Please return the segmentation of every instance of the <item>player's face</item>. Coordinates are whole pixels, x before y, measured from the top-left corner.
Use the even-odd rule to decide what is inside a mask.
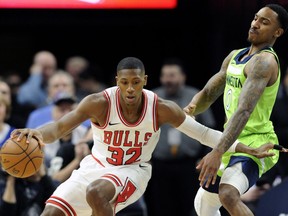
[[[128,105],[136,104],[141,102],[142,94],[143,87],[146,85],[147,79],[147,75],[143,74],[145,73],[139,69],[124,69],[119,71],[118,72],[116,78],[117,84],[119,87],[122,100]]]
[[[255,45],[262,44],[266,44],[268,45],[274,42],[276,38],[280,36],[283,32],[283,28],[280,28],[279,23],[277,19],[278,14],[271,9],[267,7],[264,7],[256,13],[254,18],[252,22],[251,21],[251,26],[248,33],[248,41]]]

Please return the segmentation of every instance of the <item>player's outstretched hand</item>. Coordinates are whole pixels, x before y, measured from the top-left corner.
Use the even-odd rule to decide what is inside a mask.
[[[217,172],[221,164],[221,162],[222,154],[217,151],[214,148],[212,151],[208,153],[205,157],[204,156],[198,165],[197,165],[196,169],[199,169],[200,171],[199,178],[200,184],[200,186],[204,186],[204,183],[206,188],[208,188],[211,183],[214,185],[216,181],[217,177]]]
[[[253,156],[258,157],[256,158],[261,158],[270,157],[276,155],[272,152],[269,152],[269,150],[274,149],[279,150],[281,152],[288,152],[288,149],[284,148],[283,146],[270,143],[267,143],[255,149],[254,153],[253,151]]]
[[[183,111],[187,114],[193,117],[196,107],[196,105],[192,104],[187,105],[186,107],[184,107]]]
[[[12,138],[17,137],[17,141],[23,140],[21,139],[26,136],[27,136],[26,142],[29,143],[32,137],[33,137],[38,140],[38,142],[42,145],[44,145],[43,140],[42,134],[38,131],[40,130],[34,129],[25,128],[21,129],[15,129],[11,132],[10,137]]]

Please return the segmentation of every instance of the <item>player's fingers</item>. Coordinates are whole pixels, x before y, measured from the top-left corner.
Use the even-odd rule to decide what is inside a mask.
[[[280,151],[283,152],[287,153],[288,151],[288,149],[286,148],[284,148]]]
[[[190,115],[192,115],[193,114],[195,109],[196,109],[196,105],[192,104],[190,104],[183,109],[184,111],[185,112]]]
[[[43,139],[41,139],[37,136],[34,134],[33,133],[32,137],[37,140],[41,147],[45,146],[44,142],[41,140]]]
[[[13,138],[17,136],[21,133],[21,129],[15,129],[10,133],[10,137]]]
[[[213,174],[212,184],[214,185],[216,183],[217,177],[217,172],[215,172],[214,176]]]
[[[27,129],[20,129],[16,132],[19,132],[14,134],[16,135],[13,137],[17,137],[17,140],[18,142],[24,138],[27,134]],[[27,143],[27,138],[26,141]]]
[[[45,143],[44,142],[40,140],[39,143],[41,146],[42,147],[46,146],[45,145]]]
[[[199,174],[198,179],[201,183],[201,181],[202,180],[204,173],[204,168],[202,167]],[[200,184],[201,186],[203,185],[201,184]]]
[[[190,115],[189,110],[188,106],[187,108],[186,106],[183,110],[186,114]]]
[[[202,170],[203,164],[203,160],[201,160],[196,167],[196,169],[200,170],[201,168]]]
[[[207,189],[211,183],[212,179],[213,179],[213,175],[208,173],[205,178],[207,180],[205,186]]]
[[[274,148],[275,145],[271,143],[266,143],[268,144],[264,144],[266,145],[264,146],[267,151]]]
[[[275,154],[271,152],[272,153],[268,152],[267,152],[265,156],[266,157],[270,157],[275,156]]]
[[[202,173],[200,173],[199,178],[201,188],[205,183],[205,179],[203,178],[204,174]]]
[[[42,142],[40,140],[35,134],[34,130],[28,129],[29,128],[25,129],[26,131],[27,141],[25,142],[29,143],[31,141],[32,137],[36,139],[38,142],[38,143]]]
[[[200,184],[202,187],[205,183],[206,178],[207,174],[206,168],[203,164],[203,166],[200,172],[199,177]]]

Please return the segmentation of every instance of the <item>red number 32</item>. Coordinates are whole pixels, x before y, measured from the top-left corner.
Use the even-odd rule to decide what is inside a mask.
[[[125,152],[123,149],[110,146],[109,145],[108,150],[113,153],[111,153],[111,158],[106,158],[107,162],[113,165],[126,165],[131,164],[140,160],[139,158],[141,154],[142,150],[142,148],[130,148]],[[126,153],[126,155],[131,155],[131,156],[128,160],[124,161],[124,157]]]

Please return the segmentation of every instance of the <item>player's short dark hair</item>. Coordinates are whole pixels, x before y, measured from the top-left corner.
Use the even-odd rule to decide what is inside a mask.
[[[266,7],[268,7],[278,14],[278,20],[281,26],[284,30],[285,31],[287,30],[288,26],[288,13],[286,9],[285,8],[278,4],[267,4]]]
[[[139,69],[143,72],[145,72],[145,70],[143,62],[139,59],[135,57],[127,57],[125,58],[124,58],[118,63],[117,68],[117,72],[124,69]]]

